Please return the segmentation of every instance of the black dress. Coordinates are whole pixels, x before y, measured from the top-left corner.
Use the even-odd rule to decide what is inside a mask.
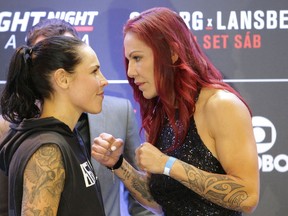
[[[214,215],[227,216],[236,216],[243,215],[239,212],[227,209],[215,204],[200,196],[177,181],[165,175],[152,174],[150,183],[149,185],[151,193],[157,203],[162,206],[162,208],[166,216],[210,216]],[[189,130],[183,144],[175,150],[169,153],[169,155],[195,166],[198,168],[212,173],[225,174],[225,172],[220,163],[204,145],[197,131],[194,119],[191,118]],[[175,138],[172,128],[168,123],[161,132],[161,134],[156,145],[161,151],[165,151],[171,144]]]

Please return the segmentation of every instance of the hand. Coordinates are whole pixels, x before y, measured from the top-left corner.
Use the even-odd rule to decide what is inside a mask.
[[[92,146],[92,151],[91,153],[94,159],[103,165],[109,167],[113,167],[116,163],[123,152],[123,142],[121,139],[117,139],[112,136],[112,135],[105,133],[101,133],[99,136],[94,139],[94,142]]]
[[[151,144],[147,142],[145,142],[138,147],[135,152],[136,154],[136,162],[139,168],[140,169],[146,172],[156,174],[161,174],[163,173],[166,162],[168,160],[169,156],[168,156],[163,153],[157,148]]]

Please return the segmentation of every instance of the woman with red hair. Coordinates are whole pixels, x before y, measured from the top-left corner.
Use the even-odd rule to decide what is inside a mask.
[[[127,21],[124,27],[124,41],[125,63],[128,80],[133,89],[135,100],[140,104],[142,127],[147,136],[147,140],[136,151],[136,159],[139,170],[134,169],[121,155],[121,149],[122,142],[108,134],[102,134],[95,139],[92,153],[96,160],[113,170],[140,203],[147,208],[156,213],[167,215],[242,215],[242,212],[249,213],[253,212],[258,204],[259,194],[259,179],[257,151],[253,131],[250,109],[238,92],[224,82],[220,73],[201,50],[193,35],[179,15],[167,8],[152,8]]]

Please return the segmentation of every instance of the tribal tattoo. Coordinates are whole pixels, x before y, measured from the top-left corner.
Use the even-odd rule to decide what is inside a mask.
[[[191,165],[187,164],[183,162],[180,162],[183,167],[185,171],[187,176],[187,180],[180,182],[184,185],[200,195],[213,202],[226,208],[236,210],[240,210],[244,207],[240,205],[248,198],[248,195],[244,188],[244,186],[237,183],[232,179],[226,176],[222,175],[209,174],[191,166]]]

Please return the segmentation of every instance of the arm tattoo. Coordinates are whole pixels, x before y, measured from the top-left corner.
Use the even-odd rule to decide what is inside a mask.
[[[209,200],[213,202],[226,208],[237,210],[241,210],[241,203],[246,200],[248,196],[243,185],[237,183],[232,179],[227,176],[223,175],[215,174],[211,173],[211,174],[198,169],[190,165],[180,161],[180,162],[184,169],[187,177],[187,181],[182,181],[181,183],[195,192]]]
[[[49,216],[56,215],[60,199],[61,193],[63,191],[65,176],[65,172],[62,157],[60,150],[58,146],[53,144],[46,144],[38,149],[33,155],[30,159],[25,169],[24,174],[23,190],[22,209],[22,214],[26,215]]]
[[[139,175],[139,173],[134,173],[134,171],[131,166],[130,166],[125,163],[122,167],[121,165],[121,169],[124,174],[122,180],[124,184],[129,184],[131,185],[130,189],[131,188],[130,192],[134,197],[136,196],[136,192],[140,194],[141,197],[149,202],[155,202],[153,198],[150,193],[150,189],[149,189],[147,181],[147,177],[143,175]]]

